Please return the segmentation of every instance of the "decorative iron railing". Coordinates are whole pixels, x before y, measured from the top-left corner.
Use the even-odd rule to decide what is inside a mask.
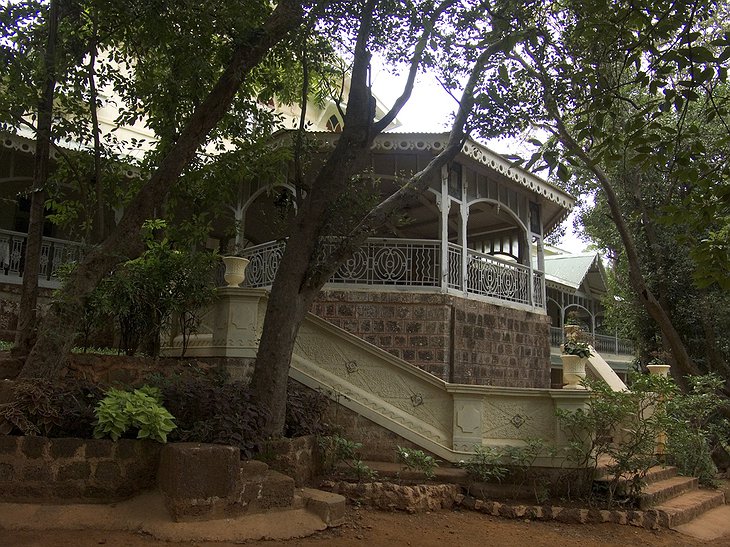
[[[425,288],[442,288],[463,291],[465,280],[467,293],[539,307],[544,307],[544,273],[534,271],[530,282],[530,269],[526,266],[501,260],[486,254],[468,250],[466,281],[462,269],[462,247],[452,244],[448,245],[446,256],[447,262],[446,279],[442,279],[440,242],[431,240],[383,239],[370,239],[331,276],[330,283],[336,284]],[[243,254],[251,260],[246,275],[245,285],[251,288],[272,286],[285,246],[284,240],[264,244],[246,249]]]
[[[534,306],[539,307],[545,307],[545,282],[544,273],[533,269],[533,302]]]
[[[484,253],[468,250],[467,257],[467,292],[530,305],[529,268],[520,264],[502,261]]]
[[[581,336],[596,349],[599,353],[630,356],[634,354],[634,345],[632,341],[627,339],[607,335],[595,334],[584,332]],[[558,327],[550,327],[551,346],[558,347],[563,343],[564,335],[562,330]]]
[[[448,267],[447,286],[451,289],[462,290],[463,277],[462,270],[462,251],[460,246],[450,243],[448,246]]]
[[[433,287],[440,287],[440,242],[425,240],[379,239],[370,239],[354,253],[354,255],[339,268],[330,280],[331,283]]]
[[[79,243],[53,238],[44,237],[42,241],[39,269],[39,278],[49,281],[57,281],[59,270],[63,265],[78,261],[81,256],[83,246]],[[23,233],[5,230],[0,230],[0,278],[10,281],[19,282],[23,275],[27,235]]]

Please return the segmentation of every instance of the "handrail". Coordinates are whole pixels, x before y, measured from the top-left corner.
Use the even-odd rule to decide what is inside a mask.
[[[41,244],[41,253],[39,267],[39,278],[53,282],[57,282],[59,268],[66,264],[78,261],[83,251],[83,244],[76,242],[57,238],[43,237]],[[22,277],[24,268],[25,248],[27,234],[15,231],[0,229],[0,278],[12,280],[17,283]]]
[[[441,242],[437,240],[417,239],[371,238],[361,247],[332,276],[328,283],[343,285],[385,286],[465,291],[470,294],[536,307],[544,308],[544,273],[514,262],[505,261],[490,255],[467,249],[466,263],[467,269],[463,272],[463,255],[461,246],[449,243],[446,255],[448,262],[444,280],[441,265]],[[266,243],[245,249],[242,254],[250,260],[245,286],[252,288],[268,287],[272,285],[286,246],[285,239]]]
[[[604,354],[623,355],[634,356],[634,344],[631,340],[614,336],[598,334],[593,334],[584,332],[582,336],[599,352]],[[558,327],[550,327],[551,347],[558,347],[563,343],[564,337],[563,331]]]

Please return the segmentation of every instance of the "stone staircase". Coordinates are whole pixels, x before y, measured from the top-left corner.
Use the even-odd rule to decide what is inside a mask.
[[[671,528],[687,523],[708,511],[725,504],[725,497],[723,492],[715,489],[699,488],[698,478],[679,476],[677,467],[669,466],[655,466],[650,469],[645,478],[646,483],[635,501],[637,507],[641,510],[656,513],[659,526]],[[607,489],[611,479],[606,474],[605,468],[598,468],[599,476],[593,484],[599,488]],[[623,488],[621,483],[626,484],[626,480],[619,480],[619,494]]]
[[[337,526],[344,516],[345,499],[341,496],[308,488],[295,488],[295,479],[269,468],[266,463],[258,461],[241,461],[238,449],[220,445],[207,445],[195,443],[177,443],[164,446],[162,450],[158,478],[158,485],[166,508],[174,522],[202,521],[231,518],[270,511],[290,511],[305,510],[314,514],[327,526]]]

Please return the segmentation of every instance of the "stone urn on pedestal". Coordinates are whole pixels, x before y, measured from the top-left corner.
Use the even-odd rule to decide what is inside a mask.
[[[563,389],[571,389],[584,390],[587,388],[581,383],[585,380],[586,374],[586,364],[592,353],[588,344],[579,340],[581,329],[575,325],[566,325],[565,330],[566,339],[564,343],[561,347],[562,351],[561,358],[563,370]]]
[[[248,258],[237,256],[224,256],[223,260],[225,268],[224,278],[228,285],[228,287],[238,287],[245,279],[245,272],[246,268],[250,262]]]

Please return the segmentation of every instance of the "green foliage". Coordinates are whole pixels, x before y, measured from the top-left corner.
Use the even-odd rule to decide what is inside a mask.
[[[75,437],[90,438],[93,431],[94,407],[102,395],[101,389],[96,385],[83,381],[68,379],[61,382],[52,382],[40,379],[29,379],[15,382],[9,402],[0,404],[0,421],[4,420],[12,427],[8,432],[26,435],[41,435],[51,437]]]
[[[500,482],[510,476],[517,484],[522,484],[530,478],[530,470],[539,455],[553,455],[543,439],[530,439],[524,445],[518,446],[493,447],[475,445],[474,450],[474,457],[458,462],[458,466],[466,471],[468,476],[474,481],[483,482]],[[545,494],[543,485],[536,475],[533,482],[533,488],[537,499],[542,499]]]
[[[729,408],[727,399],[721,395],[723,381],[718,375],[708,375],[688,378],[691,388],[689,393],[679,396],[675,395],[667,401],[668,426],[666,451],[671,462],[678,466],[682,474],[699,478],[701,484],[713,485],[717,469],[712,459],[712,453],[716,448],[727,445],[727,441],[730,437],[730,422],[721,414],[721,410]]]
[[[9,351],[13,348],[13,343],[8,341],[2,340],[0,340],[0,351]]]
[[[588,343],[577,340],[571,339],[567,339],[561,347],[562,349],[562,353],[569,355],[576,355],[582,358],[589,358],[592,354]]]
[[[364,464],[358,450],[362,449],[362,444],[347,439],[339,435],[335,435],[319,437],[318,444],[321,456],[322,468],[325,472],[333,472],[340,463],[344,464],[355,476],[358,481],[368,480],[372,480],[377,477],[377,472],[373,470]]]
[[[158,354],[160,333],[164,324],[175,318],[183,338],[183,350],[191,333],[195,331],[200,321],[199,313],[212,299],[215,293],[211,280],[211,272],[217,261],[217,255],[176,250],[167,239],[155,240],[152,232],[155,227],[164,228],[165,223],[148,224],[147,249],[139,258],[126,262],[100,284],[88,300],[87,322],[92,322],[105,315],[115,318],[120,333],[120,350],[132,355],[143,341],[148,352],[154,356]]]
[[[503,461],[505,454],[503,449],[495,447],[475,445],[474,450],[474,456],[466,460],[462,460],[458,462],[458,466],[465,470],[470,478],[476,481],[483,482],[491,482],[495,481],[500,482],[509,474],[509,470],[506,466]]]
[[[586,472],[583,484],[588,495],[592,494],[591,483],[600,462],[606,467],[610,477],[605,502],[611,508],[620,493],[632,497],[640,492],[649,469],[658,462],[656,455],[656,443],[658,436],[667,429],[666,401],[675,392],[671,380],[655,375],[636,375],[631,380],[632,391],[614,391],[602,381],[592,381],[586,382],[593,393],[585,408],[572,411],[561,409],[557,410],[557,417],[568,439],[566,454],[567,459]]]
[[[397,446],[396,451],[396,456],[397,462],[402,464],[405,469],[412,471],[418,471],[423,473],[428,480],[433,479],[435,475],[435,470],[438,466],[438,460],[432,456],[427,454],[421,450],[405,448]]]
[[[94,432],[94,438],[101,438],[108,435],[115,442],[130,429],[136,430],[138,439],[151,439],[163,443],[167,442],[167,435],[177,427],[173,422],[174,418],[162,405],[162,394],[158,388],[146,386],[130,391],[125,391],[113,388],[107,391],[105,396],[98,404],[95,411],[97,420]]]
[[[326,414],[330,404],[330,398],[320,390],[316,391],[290,379],[288,383],[285,433],[286,437],[297,437],[309,435],[326,435],[331,428],[325,421]]]
[[[169,377],[150,378],[149,381],[159,387],[165,405],[175,417],[177,428],[170,436],[170,440],[222,444],[239,447],[244,457],[251,458],[257,453],[263,440],[262,426],[268,414],[267,409],[254,403],[249,387],[242,382],[231,382],[226,374],[216,370],[206,372],[198,370],[191,370]]]

